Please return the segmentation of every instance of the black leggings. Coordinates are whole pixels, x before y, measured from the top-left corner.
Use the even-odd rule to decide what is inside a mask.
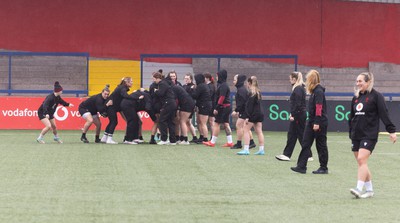
[[[108,106],[107,113],[109,121],[108,125],[106,127],[105,132],[109,134],[113,134],[118,123],[117,112],[113,106],[110,106],[109,108]]]

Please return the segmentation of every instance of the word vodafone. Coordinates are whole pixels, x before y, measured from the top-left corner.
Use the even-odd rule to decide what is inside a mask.
[[[31,110],[27,108],[23,109],[18,109],[18,108],[14,110],[2,110],[2,113],[4,117],[36,117],[39,115],[38,114],[37,110]],[[54,115],[54,116],[56,120],[63,121],[67,119],[69,115],[70,113],[72,117],[80,117],[80,115],[78,111],[69,111],[68,113],[68,109],[62,106],[57,107],[55,114]]]
[[[27,117],[38,116],[38,114],[37,110],[30,110],[27,108],[26,108],[22,110],[21,109],[9,110],[2,110],[2,115],[6,117],[6,116],[13,117],[13,116],[18,117]]]

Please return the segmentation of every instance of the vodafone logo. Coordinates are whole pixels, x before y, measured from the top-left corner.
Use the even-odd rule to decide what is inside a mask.
[[[68,117],[68,110],[64,107],[62,106],[58,106],[54,114],[54,118],[59,121],[63,121],[67,119]]]
[[[364,104],[360,103],[356,106],[356,110],[358,111],[361,111],[363,109],[363,105]]]
[[[358,103],[360,104],[357,104],[356,109],[357,112],[355,112],[355,115],[365,115],[365,112],[361,112],[363,108],[363,104],[362,103]]]

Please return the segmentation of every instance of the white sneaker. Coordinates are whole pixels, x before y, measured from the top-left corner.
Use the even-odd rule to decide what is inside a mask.
[[[275,156],[275,158],[281,161],[290,161],[290,158],[282,154],[283,155],[279,155]]]
[[[188,141],[180,141],[179,145],[190,145],[190,142]]]
[[[118,144],[118,142],[113,141],[112,137],[108,137],[106,143],[107,144]]]
[[[122,143],[127,144],[135,145],[138,144],[137,142],[133,141],[126,141],[126,140]]]
[[[174,146],[178,144],[176,143],[172,143],[170,142],[166,145],[173,145]]]
[[[309,157],[307,161],[310,162],[314,161],[313,157]]]
[[[361,193],[363,193],[356,188],[351,188],[350,191],[350,193],[356,197],[356,198],[360,198],[361,197]]]
[[[366,191],[365,193],[360,196],[360,198],[364,198],[362,199],[367,198],[372,198],[374,196],[374,192],[372,191]]]
[[[135,139],[131,141],[137,143],[135,144],[140,144],[144,143],[144,140],[136,139]]]
[[[60,144],[64,143],[63,142],[59,137],[54,137],[54,141]]]
[[[167,145],[170,143],[167,141],[160,141],[156,144],[161,145]]]
[[[37,138],[37,142],[41,144],[45,144],[45,140],[44,142],[43,138]]]
[[[100,142],[102,143],[106,143],[108,138],[108,137],[109,136],[104,134],[101,139]]]

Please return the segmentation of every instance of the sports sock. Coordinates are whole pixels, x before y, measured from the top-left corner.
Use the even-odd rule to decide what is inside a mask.
[[[228,143],[232,143],[233,142],[232,135],[228,135],[227,137],[227,141]]]
[[[259,146],[259,151],[264,151],[264,146]]]
[[[245,151],[249,151],[249,145],[244,145],[244,149]]]
[[[218,137],[214,136],[212,136],[211,141],[211,143],[215,144],[217,140]]]
[[[365,185],[364,185],[366,189],[366,191],[373,191],[372,181],[371,180],[367,182],[365,182]]]
[[[357,189],[360,191],[362,191],[364,186],[365,182],[358,180],[357,183]]]

